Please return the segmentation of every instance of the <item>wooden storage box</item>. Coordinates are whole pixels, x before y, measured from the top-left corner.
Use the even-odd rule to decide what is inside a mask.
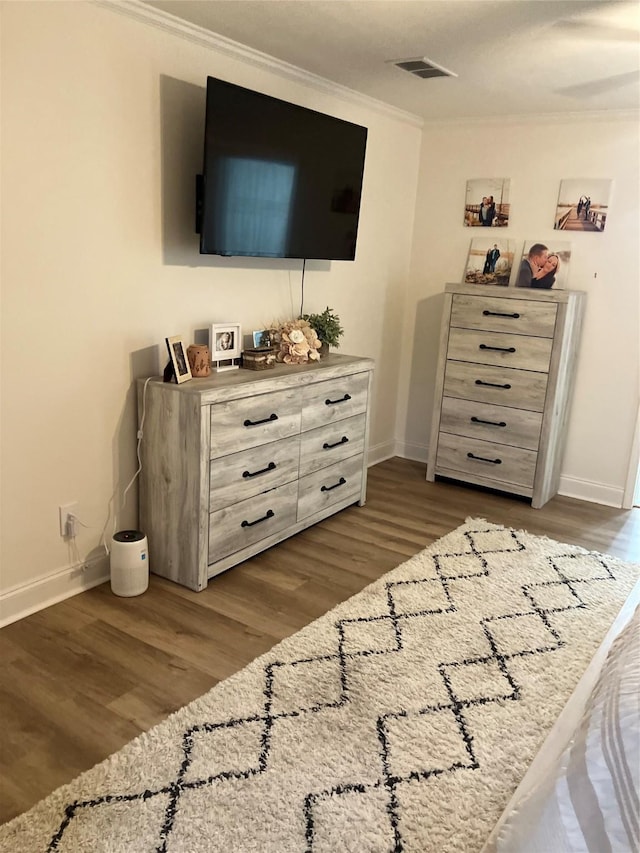
[[[271,347],[266,348],[262,348],[248,349],[243,351],[242,358],[242,366],[247,369],[260,370],[274,368],[276,361],[276,354],[275,349]]]

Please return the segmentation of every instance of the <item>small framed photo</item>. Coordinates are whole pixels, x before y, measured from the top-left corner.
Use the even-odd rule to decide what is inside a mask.
[[[271,347],[271,336],[268,329],[261,330],[257,330],[252,333],[253,346],[255,349]]]
[[[226,323],[224,324],[212,324],[210,328],[210,348],[212,361],[216,362],[240,358],[242,342],[241,337],[241,326],[237,323]]]
[[[169,354],[170,361],[175,379],[178,384],[192,379],[191,370],[182,338],[179,335],[165,338]]]

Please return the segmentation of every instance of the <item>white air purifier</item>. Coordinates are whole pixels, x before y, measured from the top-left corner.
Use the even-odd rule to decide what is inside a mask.
[[[134,530],[123,530],[114,534],[111,542],[110,561],[110,578],[111,590],[115,595],[123,597],[132,597],[142,594],[147,590],[149,581],[149,569],[147,537],[140,531]]]

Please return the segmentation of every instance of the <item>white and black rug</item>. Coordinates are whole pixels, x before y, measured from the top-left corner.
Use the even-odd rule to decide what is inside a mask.
[[[464,524],[137,739],[0,830],[0,850],[15,853],[108,853],[250,853],[472,853],[480,848],[639,575],[638,566],[472,518]]]

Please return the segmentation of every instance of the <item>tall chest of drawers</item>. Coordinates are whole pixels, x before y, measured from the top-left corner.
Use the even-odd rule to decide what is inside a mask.
[[[440,476],[530,497],[533,508],[540,508],[558,491],[565,436],[585,295],[579,292],[471,286],[450,284],[446,287],[427,474],[428,481]]]
[[[320,362],[297,366],[279,365],[263,372],[240,369],[177,385],[157,379],[138,381],[138,409],[143,431],[141,444],[140,525],[148,537],[151,571],[198,591],[205,588],[209,578],[354,503],[364,504],[366,489],[366,464],[373,362],[369,359],[331,354]]]

